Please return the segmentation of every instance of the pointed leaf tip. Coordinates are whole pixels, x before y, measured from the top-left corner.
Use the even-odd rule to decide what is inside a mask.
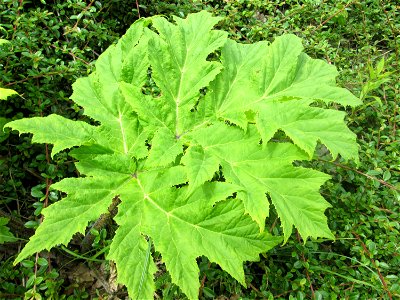
[[[38,143],[46,143],[53,144],[52,156],[61,151],[76,146],[80,146],[90,142],[92,140],[95,127],[81,121],[73,121],[54,114],[46,117],[36,117],[12,121],[6,124],[5,127],[9,127],[22,133],[32,133],[33,135],[32,141]]]
[[[0,89],[0,100],[7,100],[7,98],[13,95],[17,95],[19,94],[15,91],[11,89],[1,88]]]

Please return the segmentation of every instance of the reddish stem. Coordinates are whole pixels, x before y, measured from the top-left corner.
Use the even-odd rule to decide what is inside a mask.
[[[352,233],[357,239],[360,243],[364,251],[369,257],[373,265],[377,271],[378,275],[387,294],[390,300],[392,300],[392,296],[390,291],[384,278],[380,271],[380,270],[376,264],[375,260],[373,259],[371,254],[365,244],[361,239],[359,235],[356,232],[352,231]]]
[[[315,299],[315,294],[312,283],[307,267],[305,267],[306,274],[307,280],[308,280],[310,284],[310,288],[312,296],[312,299]],[[299,243],[301,243],[301,238],[298,231],[296,231],[296,235]],[[306,263],[306,259],[302,251],[301,253],[301,257],[303,262]]]

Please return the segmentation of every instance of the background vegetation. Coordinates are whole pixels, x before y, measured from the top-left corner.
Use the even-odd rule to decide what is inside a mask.
[[[205,258],[200,258],[201,299],[394,299],[400,297],[400,183],[399,47],[400,41],[400,6],[396,0],[306,0],[302,1],[224,0],[197,1],[111,0],[104,1],[58,0],[0,0],[0,38],[12,42],[0,45],[0,86],[14,89],[20,94],[0,103],[0,127],[8,120],[56,113],[75,119],[84,119],[81,108],[70,102],[71,83],[90,72],[98,55],[119,38],[136,18],[158,14],[183,16],[204,9],[224,17],[219,26],[229,32],[231,38],[246,43],[265,39],[271,41],[278,35],[290,32],[302,37],[308,54],[336,65],[340,72],[338,82],[363,99],[364,105],[348,112],[348,124],[357,135],[360,148],[360,165],[340,160],[331,161],[322,147],[316,151],[314,165],[333,176],[321,191],[333,207],[326,212],[337,241],[309,240],[304,243],[295,231],[287,244],[265,254],[259,262],[245,264],[247,288],[243,287]],[[29,134],[20,136],[6,129],[0,136],[0,234],[12,240],[0,246],[0,299],[124,299],[126,291],[115,283],[115,267],[104,259],[114,228],[112,221],[91,231],[90,242],[93,246],[88,250],[82,236],[76,236],[68,247],[61,246],[48,253],[41,253],[15,267],[11,264],[18,252],[40,222],[42,208],[59,199],[59,194],[48,190],[49,186],[62,178],[77,175],[73,163],[67,152],[56,155],[52,160],[49,155],[50,146],[31,143]],[[157,299],[186,299],[172,283],[160,260],[157,276]],[[279,221],[272,217],[270,226],[273,233],[280,234]],[[18,238],[10,237],[7,228]]]

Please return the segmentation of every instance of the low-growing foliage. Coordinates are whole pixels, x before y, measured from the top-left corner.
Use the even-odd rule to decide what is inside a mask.
[[[318,142],[324,144],[335,160],[340,154],[344,159],[358,159],[358,150],[354,135],[344,123],[345,113],[331,109],[319,108],[316,104],[338,103],[344,106],[356,106],[361,102],[345,89],[335,86],[336,68],[322,61],[313,59],[304,53],[300,39],[293,35],[277,37],[271,45],[263,41],[252,44],[241,44],[227,38],[227,32],[212,29],[220,19],[203,11],[183,19],[174,17],[175,25],[159,16],[137,21],[117,43],[106,50],[96,61],[96,72],[75,82],[71,98],[97,125],[67,119],[58,115],[12,121],[5,126],[27,133],[33,133],[33,142],[53,144],[52,155],[76,146],[70,153],[77,161],[77,170],[86,177],[64,179],[51,187],[66,193],[67,197],[43,209],[44,221],[14,262],[19,262],[35,252],[68,242],[76,232],[84,233],[88,222],[97,219],[112,205],[119,205],[116,220],[118,227],[107,258],[116,262],[119,281],[126,285],[132,298],[152,298],[155,290],[153,278],[157,268],[151,257],[151,246],[160,253],[172,279],[189,298],[197,298],[200,285],[196,258],[203,255],[220,266],[242,284],[246,285],[242,261],[257,261],[260,254],[276,246],[282,239],[268,233],[264,226],[272,203],[282,225],[284,242],[288,241],[294,226],[303,238],[334,238],[328,226],[324,212],[329,205],[318,192],[329,176],[313,169],[293,165],[295,161],[311,160]],[[158,92],[150,95],[143,90],[149,81],[154,82]]]
[[[364,105],[348,110],[347,124],[358,136],[360,164],[355,166],[339,158],[333,161],[324,148],[317,149],[318,159],[300,165],[315,168],[333,176],[322,187],[321,193],[333,206],[325,212],[336,241],[309,240],[304,244],[295,231],[286,243],[261,256],[260,261],[244,263],[246,288],[204,257],[198,259],[201,285],[199,298],[204,299],[301,299],[305,298],[328,299],[396,299],[400,294],[399,218],[400,172],[398,142],[400,138],[399,120],[398,46],[400,42],[399,22],[400,16],[397,0],[379,1],[330,0],[320,1],[274,0],[268,1],[218,0],[196,1],[177,0],[163,1],[84,1],[78,0],[56,1],[0,0],[0,37],[9,40],[0,53],[0,86],[16,89],[23,98],[16,96],[0,103],[0,116],[9,120],[56,113],[71,119],[88,120],[82,113],[83,109],[69,100],[72,83],[94,67],[94,61],[103,50],[127,29],[137,16],[136,2],[143,17],[161,14],[169,18],[173,15],[183,16],[204,9],[223,17],[217,27],[228,32],[231,39],[247,43],[263,40],[271,41],[278,36],[289,32],[302,38],[306,53],[335,65],[341,73],[337,81],[364,100]],[[37,297],[47,298],[51,297],[73,299],[115,297],[126,298],[126,289],[121,286],[112,289],[115,273],[112,262],[103,261],[118,225],[110,220],[99,226],[103,217],[89,224],[85,238],[77,233],[68,245],[54,247],[50,253],[44,252],[29,258],[34,263],[26,267],[22,263],[13,267],[11,262],[20,251],[22,241],[30,237],[42,219],[40,210],[61,197],[57,191],[47,191],[50,184],[66,177],[76,176],[73,160],[64,151],[50,158],[45,144],[31,144],[31,135],[19,135],[7,128],[0,138],[0,214],[10,220],[7,225],[20,240],[0,246],[0,298]],[[186,299],[185,295],[173,284],[159,253],[151,251],[157,266],[155,299]],[[56,285],[45,279],[38,285],[27,287],[28,279],[41,267],[35,257],[48,259],[48,268],[36,276],[41,280],[55,270],[59,273]],[[273,205],[266,226],[275,236],[283,233]],[[158,94],[161,90],[150,81],[144,92]],[[42,57],[33,56],[38,50],[43,52]],[[377,68],[385,57],[383,70]],[[86,275],[99,271],[95,277]]]
[[[0,244],[2,244],[6,242],[11,242],[17,240],[13,234],[12,234],[7,226],[9,219],[2,217],[0,217]],[[8,97],[18,94],[17,92],[11,89],[4,88],[0,87],[0,101],[3,100],[7,100]],[[0,116],[0,142],[6,139],[7,138],[7,134],[3,133],[3,129],[4,125],[9,121],[5,118]],[[0,53],[1,51],[1,46],[9,43],[9,41],[2,39],[0,39]]]
[[[11,89],[7,89],[7,88],[0,87],[0,100],[5,100],[9,97],[13,95],[19,94],[17,92]],[[4,45],[9,43],[9,41],[2,39],[0,39],[0,52],[2,51],[1,49],[2,45]],[[2,125],[0,128],[2,129]]]

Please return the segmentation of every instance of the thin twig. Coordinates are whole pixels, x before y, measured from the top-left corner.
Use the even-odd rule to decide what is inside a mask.
[[[386,17],[387,23],[389,26],[392,32],[393,36],[393,40],[395,47],[396,61],[399,62],[399,54],[397,42],[397,34],[395,29],[389,17],[388,13],[385,8],[382,4],[382,1],[379,1],[379,3]]]
[[[138,17],[141,18],[139,9],[139,5],[138,0],[136,0],[136,6],[138,14]]]
[[[0,217],[4,217],[8,219],[9,219],[9,223],[6,225],[12,230],[10,231],[16,234],[20,237],[24,239],[28,239],[34,234],[34,230],[30,228],[26,228],[21,220],[10,214],[1,210],[0,211]]]
[[[311,279],[309,273],[308,269],[309,268],[305,267],[306,275],[307,279],[310,284],[310,288],[312,296],[312,297],[310,298],[315,299],[315,294]],[[296,235],[299,243],[301,243],[301,240],[300,235],[298,231],[296,231]],[[303,252],[301,252],[301,257],[303,262],[306,263],[306,260]]]
[[[19,1],[17,12],[18,19],[17,17],[16,21],[18,21],[20,16],[20,11],[23,6],[23,0],[19,0],[18,3]],[[13,31],[14,29],[13,37],[13,39],[16,33],[17,27],[17,25],[19,24],[15,23],[14,22]]]
[[[81,58],[77,56],[71,51],[70,51],[67,53],[73,57],[73,58],[82,62],[87,65],[90,65],[90,63]],[[50,46],[54,48],[57,50],[61,49],[53,44]]]
[[[203,297],[202,296],[204,286],[206,279],[207,278],[205,272],[204,275],[201,281],[201,285],[199,291],[199,298]],[[208,269],[210,268],[211,264],[212,263],[208,262]]]
[[[77,20],[72,29],[72,31],[75,31],[81,19],[86,11],[91,7],[94,2],[94,0],[92,0],[85,8],[80,14],[81,14],[81,17],[77,19]]]
[[[255,286],[250,283],[249,282],[249,287],[254,291],[260,296],[263,297],[264,296],[260,291],[260,290],[255,287]]]
[[[356,232],[352,231],[352,233],[357,239],[360,243],[362,247],[366,254],[370,256],[370,259],[372,263],[376,269],[379,277],[386,292],[390,300],[392,300],[392,295],[383,276],[380,271],[380,270],[376,264],[375,260],[372,257],[368,249],[365,244],[361,239],[360,237]]]
[[[324,21],[315,29],[314,28],[313,33],[317,31],[325,24],[330,20],[336,16],[341,13],[349,6],[355,2],[356,1],[352,1],[348,3],[342,8],[332,15],[330,16]]]
[[[35,258],[34,271],[34,275],[35,279],[34,282],[33,289],[36,293],[36,282],[38,267],[39,252],[36,252]]]
[[[43,204],[43,208],[46,208],[48,205],[49,192],[50,186],[52,182],[50,178],[46,178],[46,186],[45,199]],[[34,275],[35,279],[33,287],[33,289],[35,292],[37,287],[36,282],[38,267],[39,252],[36,252],[35,258],[34,271]],[[46,142],[45,147],[46,161],[48,165],[51,163],[48,146]],[[42,223],[44,219],[44,215],[41,215],[39,223]],[[39,108],[41,104],[41,99],[39,99],[38,103]],[[39,82],[37,78],[36,81],[37,87],[39,86]],[[41,111],[40,113],[41,117],[43,117],[43,113]],[[51,263],[47,264],[50,265],[50,264]]]
[[[31,170],[25,166],[23,166],[23,169],[38,179],[42,181],[45,181],[44,178],[35,172]]]
[[[397,41],[398,32],[396,32],[396,30],[393,25],[389,17],[388,13],[385,8],[381,1],[379,1],[379,3],[381,6],[382,10],[385,14],[387,22],[387,23],[391,29],[393,37],[394,47],[395,45],[395,52],[397,65],[398,67],[399,57],[399,53]],[[393,120],[396,120],[398,106],[396,104],[395,106]],[[396,130],[397,130],[396,126],[396,122],[393,122],[393,136],[396,136]],[[395,95],[394,97],[396,103],[397,101],[397,95],[399,94],[397,88],[395,91]]]
[[[56,75],[68,73],[65,71],[56,71],[54,72],[41,73],[39,74],[34,76],[30,76],[18,81],[10,82],[12,83],[5,84],[6,87],[21,83],[32,79],[36,79],[42,77]]]
[[[276,217],[272,225],[273,226],[271,226],[269,231],[270,231],[271,234],[276,225],[278,220],[278,217]]]
[[[341,164],[333,161],[329,161],[321,159],[317,159],[325,163],[332,163],[339,167],[349,170],[353,171],[368,178],[372,180],[375,180],[389,188],[398,191],[400,191],[400,189],[390,184],[383,180],[367,174],[362,172],[358,170]]]
[[[77,56],[73,53],[70,51],[67,53],[73,57],[73,58],[78,60],[82,62],[87,65],[90,65],[90,63],[81,58]]]

